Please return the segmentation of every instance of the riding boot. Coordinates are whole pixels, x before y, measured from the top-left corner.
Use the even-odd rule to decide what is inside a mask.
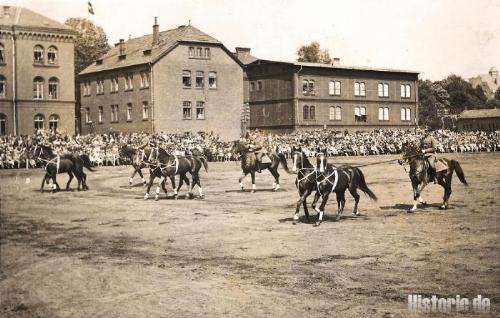
[[[261,173],[261,169],[260,162],[259,161],[255,162],[257,163],[257,172],[260,173]]]

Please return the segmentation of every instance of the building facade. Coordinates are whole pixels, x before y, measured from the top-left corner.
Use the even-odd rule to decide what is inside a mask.
[[[76,34],[68,27],[25,8],[8,6],[0,6],[0,134],[31,134],[37,129],[51,129],[66,133],[73,134],[75,125],[74,70],[74,38]]]
[[[249,85],[250,127],[275,132],[284,132],[322,128],[329,128],[341,130],[364,130],[384,128],[393,129],[414,126],[418,115],[418,72],[383,69],[363,68],[309,63],[257,60],[247,65],[246,69]]]
[[[131,132],[162,132],[166,133],[203,132],[213,132],[219,134],[225,140],[237,139],[241,133],[240,114],[243,102],[243,65],[222,43],[192,26],[180,26],[175,29],[159,32],[159,27],[155,20],[152,34],[126,41],[122,40],[103,57],[80,73],[79,80],[81,95],[82,133],[104,133],[112,131]]]
[[[500,87],[500,81],[499,72],[496,67],[491,67],[488,74],[480,74],[477,76],[469,79],[469,81],[474,88],[481,86],[486,97],[489,99],[493,98],[495,93]]]
[[[495,131],[500,129],[500,109],[476,109],[472,110],[465,110],[458,116],[457,127],[459,131]]]

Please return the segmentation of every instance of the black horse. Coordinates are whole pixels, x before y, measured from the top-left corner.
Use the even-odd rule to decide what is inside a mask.
[[[414,202],[412,207],[407,211],[410,213],[414,212],[417,208],[418,201],[422,204],[426,204],[421,195],[421,193],[425,187],[432,179],[429,163],[422,153],[419,146],[409,142],[403,143],[403,150],[399,164],[408,163],[410,168],[409,175],[412,185]],[[436,172],[436,180],[444,189],[443,204],[439,207],[442,209],[448,209],[448,201],[452,192],[451,186],[453,173],[455,171],[460,181],[466,186],[468,186],[464,173],[458,161],[445,159],[439,159],[447,168],[443,170]]]
[[[169,154],[166,150],[159,147],[156,164],[151,167],[150,174],[150,181],[147,187],[144,199],[148,199],[150,189],[155,179],[160,177],[160,181],[156,191],[155,199],[158,201],[160,189],[160,184],[166,195],[167,191],[165,185],[166,178],[170,178],[174,192],[174,196],[177,200],[179,190],[182,186],[184,182],[189,186],[188,199],[193,197],[192,191],[195,185],[198,185],[200,198],[204,197],[199,174],[202,165],[208,173],[208,164],[205,158],[201,156],[192,155],[177,157]],[[176,189],[175,185],[175,175],[180,175],[179,185]],[[191,174],[192,178],[191,183],[187,177],[187,173]]]
[[[33,149],[33,154],[36,160],[42,161],[45,165],[46,174],[42,180],[40,191],[44,192],[44,184],[49,182],[51,178],[53,182],[53,192],[61,190],[56,178],[57,174],[62,173],[66,173],[70,176],[66,186],[66,190],[70,190],[70,184],[75,175],[78,181],[78,192],[81,188],[88,191],[88,187],[86,183],[86,175],[82,168],[86,168],[90,171],[94,171],[91,167],[90,159],[86,154],[78,155],[69,153],[61,155],[55,155],[50,146],[38,145]]]
[[[280,175],[277,170],[280,162],[285,171],[289,172],[286,159],[284,155],[280,153],[279,154],[273,153],[268,154],[272,162],[267,163],[257,162],[255,152],[249,150],[246,144],[236,140],[233,144],[231,151],[234,154],[239,154],[241,159],[241,164],[242,174],[239,179],[240,188],[243,192],[244,186],[242,182],[243,178],[250,173],[252,182],[252,193],[256,192],[255,177],[255,172],[268,169],[275,179],[272,188],[275,192],[280,188],[279,179]]]
[[[314,191],[316,192],[312,206],[318,214],[316,225],[320,225],[324,214],[324,209],[329,197],[330,193],[335,192],[337,197],[338,207],[337,219],[339,219],[343,211],[345,204],[345,191],[348,190],[355,199],[355,207],[353,211],[354,215],[360,215],[357,209],[360,197],[357,191],[358,188],[368,195],[372,200],[377,200],[376,195],[368,188],[363,174],[359,168],[351,167],[335,167],[332,165],[325,165],[325,169],[316,169],[310,162],[305,154],[299,150],[292,153],[293,161],[293,170],[298,172],[296,183],[300,197],[297,203],[295,213],[293,218],[294,222],[298,220],[298,216],[301,204],[303,206],[307,220],[309,220],[309,216],[306,199]],[[320,197],[323,198],[320,207],[316,209],[316,204]]]
[[[150,168],[150,163],[156,160],[158,153],[158,148],[147,147],[143,149],[137,148],[132,147],[128,145],[123,145],[119,150],[120,157],[128,160],[132,166],[134,170],[129,180],[129,185],[132,185],[135,174],[138,173],[141,178],[143,183],[145,187],[147,183],[141,170],[145,168]]]

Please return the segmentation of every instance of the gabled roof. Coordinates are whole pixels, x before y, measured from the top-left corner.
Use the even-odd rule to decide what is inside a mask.
[[[482,109],[468,110],[464,110],[459,116],[459,118],[467,118],[471,119],[476,118],[499,118],[500,116],[500,108],[496,108],[492,109]]]
[[[80,73],[82,75],[136,65],[151,63],[155,62],[181,43],[199,43],[217,45],[222,47],[228,54],[232,55],[222,44],[221,42],[207,34],[192,26],[188,25],[165,31],[159,33],[159,44],[152,46],[153,36],[154,35],[150,34],[124,41],[124,45],[126,58],[120,60],[118,57],[120,53],[119,49],[119,45],[113,48],[101,58],[103,63],[97,65],[95,62]],[[150,54],[146,55],[143,52],[150,49]]]
[[[260,59],[253,62],[254,64],[259,63],[279,63],[292,65],[297,66],[308,67],[323,68],[345,70],[354,70],[371,71],[384,72],[399,73],[420,74],[420,71],[403,70],[399,69],[383,68],[378,68],[363,66],[356,66],[338,65],[317,63],[303,62],[294,62],[275,60],[266,60]]]
[[[21,7],[2,5],[0,8],[0,25],[7,26],[14,26],[34,28],[41,28],[62,30],[66,30],[70,32],[74,32],[70,27],[28,9]]]

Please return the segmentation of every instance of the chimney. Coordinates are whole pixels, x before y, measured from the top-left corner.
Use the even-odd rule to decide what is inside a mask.
[[[124,39],[120,39],[119,42],[119,55],[121,56],[125,55],[125,52]]]
[[[157,17],[155,16],[154,20],[153,31],[153,40],[152,44],[153,46],[158,44],[159,42],[159,26],[157,21]]]
[[[340,64],[340,58],[334,58],[333,61],[332,65],[335,66],[339,66]]]
[[[249,55],[251,50],[250,48],[242,47],[236,47],[236,52],[235,54],[238,59],[241,60],[241,58]]]

